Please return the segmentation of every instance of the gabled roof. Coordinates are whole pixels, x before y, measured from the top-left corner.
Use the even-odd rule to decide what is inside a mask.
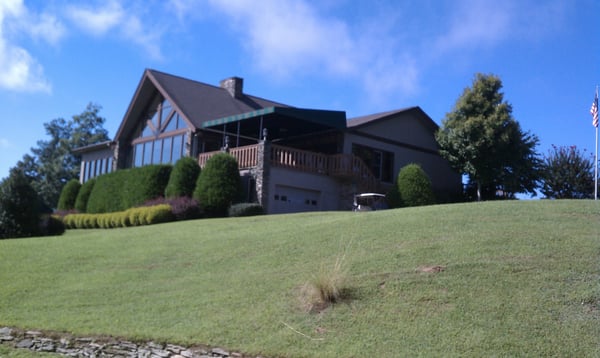
[[[416,106],[406,108],[388,111],[364,116],[351,118],[347,122],[347,127],[350,129],[357,129],[363,126],[369,125],[376,121],[385,120],[391,119],[400,114],[414,114],[419,118],[423,120],[423,124],[432,131],[436,131],[439,127],[420,107]]]
[[[196,128],[201,128],[203,123],[207,121],[253,111],[273,106],[288,107],[287,105],[264,99],[255,96],[244,94],[238,98],[232,96],[223,88],[195,81],[153,70],[147,70],[152,77],[169,98],[172,104],[177,104],[183,115],[189,119]]]
[[[204,122],[276,106],[285,108],[290,106],[251,95],[243,94],[237,98],[230,95],[226,89],[158,71],[146,68],[122,122],[115,137],[120,138],[122,134],[130,132],[135,126],[139,118],[146,109],[147,104],[158,90],[172,105],[188,123],[188,125],[196,129],[202,128]]]

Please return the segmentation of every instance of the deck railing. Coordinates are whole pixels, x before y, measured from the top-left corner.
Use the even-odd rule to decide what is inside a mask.
[[[271,145],[271,165],[276,166],[292,168],[306,172],[326,174],[328,160],[328,156],[324,154],[275,145]]]
[[[230,148],[229,153],[237,159],[239,168],[244,169],[251,168],[257,165],[258,155],[258,145],[249,145],[245,146]],[[200,153],[198,157],[198,162],[200,167],[204,167],[208,159],[221,151],[215,151],[211,152]]]
[[[375,191],[379,182],[372,173],[369,167],[357,156],[350,154],[342,154],[328,155],[276,145],[271,145],[271,149],[270,158],[272,166],[291,168],[305,172],[323,174],[341,178],[352,178],[359,181],[357,184],[361,186],[364,190]],[[228,153],[237,158],[239,169],[248,169],[254,167],[258,164],[258,145],[250,145],[241,147],[231,148]],[[198,160],[201,167],[203,167],[208,159],[221,151],[209,152],[199,154]]]

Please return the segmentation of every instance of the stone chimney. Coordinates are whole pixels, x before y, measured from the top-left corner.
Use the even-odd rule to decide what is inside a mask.
[[[241,98],[243,95],[243,78],[235,77],[231,77],[220,81],[220,87],[226,89],[231,96],[235,98]]]

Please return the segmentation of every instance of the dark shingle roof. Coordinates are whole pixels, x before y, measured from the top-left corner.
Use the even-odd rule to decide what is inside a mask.
[[[237,98],[232,97],[226,89],[219,87],[150,69],[146,69],[140,81],[115,137],[115,141],[125,137],[133,130],[146,109],[147,105],[155,94],[157,90],[166,97],[191,126],[198,130],[204,122],[274,106],[286,107],[290,106],[258,97],[245,94]]]
[[[203,122],[207,121],[275,106],[284,107],[290,107],[290,106],[261,98],[245,94],[238,98],[234,98],[223,88],[153,70],[147,70],[148,73],[166,93],[165,94],[172,100],[173,104],[178,106],[184,116],[188,118],[196,128],[201,128]]]
[[[347,124],[347,128],[353,128],[363,126],[375,121],[383,120],[394,117],[396,115],[403,113],[412,113],[424,120],[424,124],[431,130],[433,131],[437,130],[439,126],[418,106],[404,108],[363,116],[348,119]]]

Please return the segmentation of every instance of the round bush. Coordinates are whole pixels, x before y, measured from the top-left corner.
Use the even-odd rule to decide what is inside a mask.
[[[198,177],[196,188],[194,192],[194,199],[198,200],[206,215],[212,217],[223,217],[227,215],[229,207],[233,204],[239,202],[242,195],[242,185],[237,162],[234,157],[226,153],[219,153],[209,159]]]
[[[64,186],[61,192],[57,206],[57,210],[71,210],[75,208],[76,201],[81,185],[77,179],[72,179]]]
[[[95,184],[96,180],[94,179],[90,179],[82,185],[78,193],[75,203],[75,208],[78,212],[83,213],[87,212],[87,208],[88,200]]]
[[[260,204],[256,203],[241,203],[233,205],[229,208],[229,217],[240,217],[249,216],[264,215],[265,213],[263,208]]]
[[[408,164],[400,170],[397,182],[398,190],[400,197],[403,206],[415,206],[430,205],[435,203],[435,199],[430,179],[420,166],[417,164]]]
[[[50,215],[43,215],[40,221],[40,231],[41,235],[46,236],[58,236],[63,234],[66,229],[65,225],[61,219],[57,217]]]
[[[165,190],[165,198],[192,197],[196,185],[197,179],[201,171],[199,166],[197,160],[191,157],[183,157],[176,162],[171,172],[168,183]]]

